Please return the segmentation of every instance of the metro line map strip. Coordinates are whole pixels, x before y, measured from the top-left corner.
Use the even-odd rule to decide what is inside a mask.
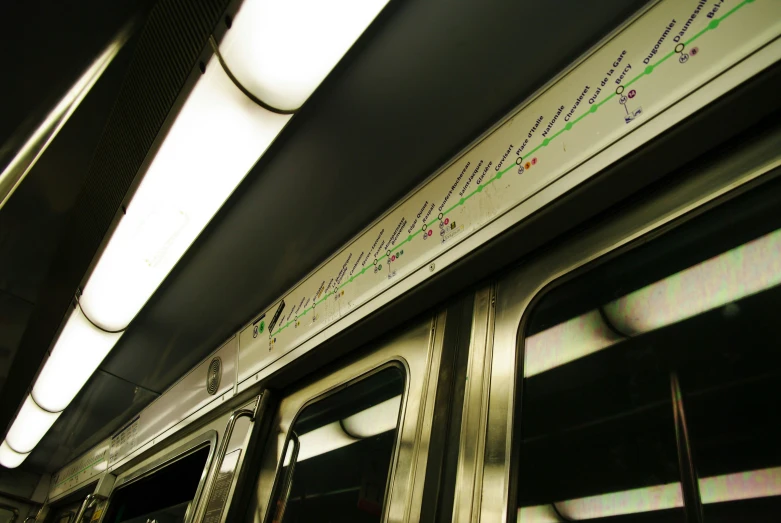
[[[592,104],[589,110],[567,124],[560,130],[549,137],[544,138],[537,146],[523,155],[527,158],[548,145],[563,133],[569,131],[582,120],[591,114],[596,113],[601,106],[618,96],[626,89],[645,76],[652,74],[656,68],[677,54],[680,54],[703,35],[720,27],[721,23],[746,6],[757,0],[744,0],[720,17],[712,19],[705,27],[654,63],[646,66],[640,73],[621,85],[613,92],[608,95],[600,102]],[[396,252],[402,247],[430,227],[442,221],[453,211],[457,208],[464,205],[469,199],[481,192],[493,182],[502,178],[502,176],[522,163],[523,157],[519,156],[510,166],[500,171],[473,190],[459,199],[455,204],[439,213],[434,219],[428,222],[424,222],[422,227],[409,235],[399,243],[394,245],[392,251]],[[315,300],[309,307],[295,313],[295,318],[280,325],[278,329],[269,335],[272,337],[276,336],[315,308],[381,262],[392,255],[391,250],[387,250],[383,255],[375,258],[373,264],[366,266],[330,291],[326,292],[319,300]]]

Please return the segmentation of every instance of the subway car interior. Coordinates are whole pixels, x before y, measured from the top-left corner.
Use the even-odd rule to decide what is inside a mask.
[[[0,144],[0,523],[334,523],[781,522],[781,292],[781,2],[777,0],[624,0],[579,1],[307,0],[28,0],[0,5],[6,38]]]

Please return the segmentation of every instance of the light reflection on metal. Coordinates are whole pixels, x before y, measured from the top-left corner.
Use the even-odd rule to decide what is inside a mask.
[[[33,132],[0,174],[0,210],[32,169],[62,128],[108,67],[129,38],[135,23],[131,22],[121,30],[118,34],[84,72]]]

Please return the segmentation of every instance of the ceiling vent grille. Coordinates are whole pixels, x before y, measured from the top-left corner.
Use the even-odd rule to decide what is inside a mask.
[[[206,384],[208,394],[213,395],[216,393],[219,387],[221,379],[221,371],[222,367],[220,357],[215,357],[208,366]]]

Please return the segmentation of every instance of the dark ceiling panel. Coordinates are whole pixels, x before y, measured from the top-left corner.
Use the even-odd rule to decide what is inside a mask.
[[[152,390],[162,391],[254,315],[279,296],[511,108],[537,89],[645,3],[641,0],[604,0],[598,4],[572,0],[548,2],[510,0],[474,2],[431,0],[393,3],[382,21],[317,92],[252,172],[137,318],[102,367]]]
[[[0,1],[0,18],[3,22],[2,40],[3,48],[12,51],[4,54],[3,77],[14,81],[4,81],[2,85],[2,118],[0,122],[0,165],[4,165],[28,135],[125,24],[134,16],[141,16],[151,5],[154,0],[82,0],[75,2],[56,0]]]
[[[95,147],[99,140],[132,56],[133,39],[115,59],[33,168],[14,194],[0,212],[0,290],[12,293],[32,303],[36,302],[68,216],[83,185]]]
[[[120,428],[125,419],[130,419],[158,396],[131,383],[99,371],[90,378],[87,385],[55,423],[24,463],[25,470],[37,472],[50,472],[58,469],[99,443]]]
[[[25,329],[33,307],[31,303],[6,292],[0,291],[0,395],[7,376],[10,365]]]

